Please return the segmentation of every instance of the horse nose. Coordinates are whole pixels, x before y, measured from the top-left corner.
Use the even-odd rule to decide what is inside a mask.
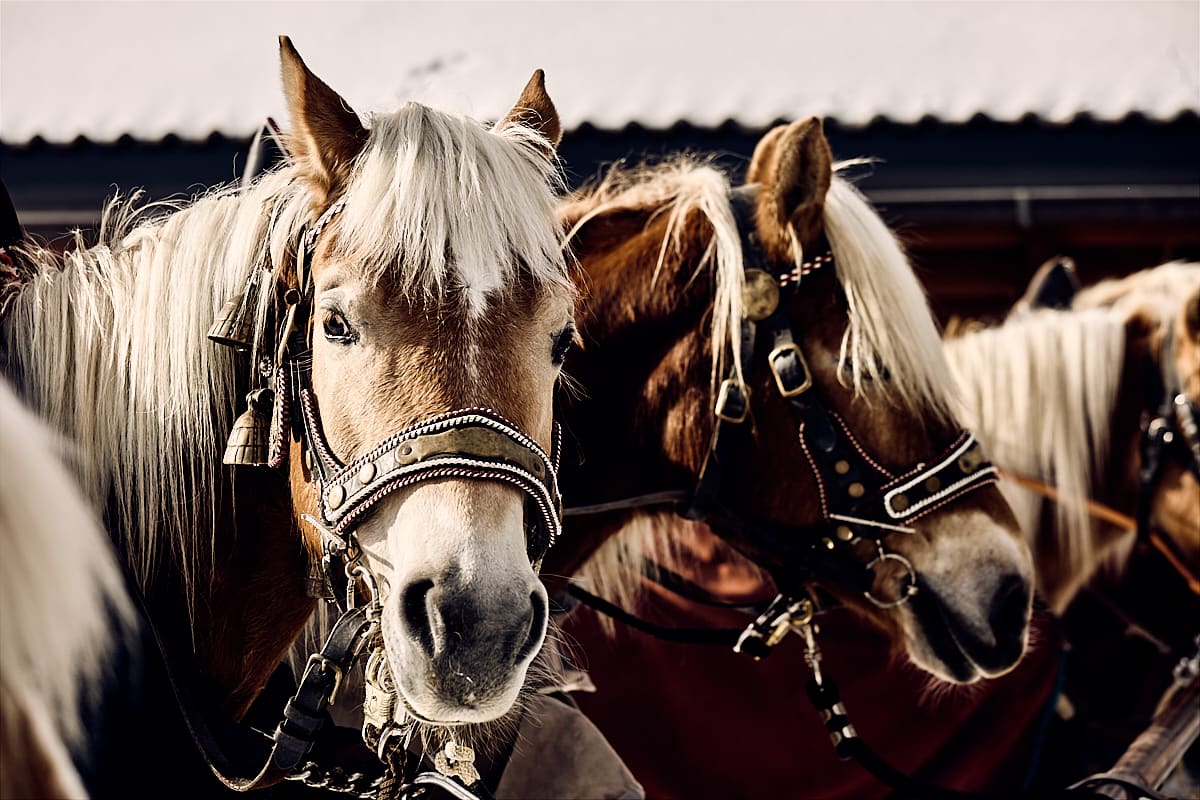
[[[540,646],[548,614],[548,602],[545,590],[538,581],[530,592],[504,591],[488,597],[452,580],[427,579],[413,580],[402,591],[402,616],[410,637],[426,656],[433,661],[468,662],[482,655],[504,664],[516,664],[532,654]]]
[[[1012,653],[1014,659],[1020,655],[1025,629],[1028,622],[1031,588],[1025,579],[1019,575],[1014,573],[1006,575],[999,581],[991,602],[988,618],[997,644],[998,655],[1004,658]]]

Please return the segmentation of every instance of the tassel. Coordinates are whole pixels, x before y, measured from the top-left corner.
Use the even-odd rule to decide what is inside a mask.
[[[264,388],[250,393],[246,398],[248,408],[234,423],[223,459],[223,463],[229,465],[258,466],[267,464],[269,459],[269,444],[271,420],[270,416],[274,398],[273,390]]]
[[[249,350],[253,344],[255,315],[257,310],[259,294],[259,271],[256,267],[252,272],[243,291],[226,302],[216,317],[207,334],[210,341],[242,351]]]

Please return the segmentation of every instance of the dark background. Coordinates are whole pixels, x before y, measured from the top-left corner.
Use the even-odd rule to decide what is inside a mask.
[[[1178,258],[1200,260],[1200,117],[1188,113],[1170,122],[1133,116],[1112,124],[1081,118],[1064,125],[1051,125],[1032,118],[1011,124],[980,118],[956,126],[929,119],[911,126],[880,120],[864,127],[848,127],[827,119],[825,128],[837,158],[874,157],[878,163],[854,170],[860,184],[903,240],[943,322],[951,315],[997,316],[1019,296],[1036,267],[1052,255],[1072,256],[1085,283]],[[64,147],[35,140],[27,146],[0,145],[0,173],[28,230],[52,241],[74,227],[91,227],[106,196],[144,186],[150,199],[189,194],[241,176],[250,141],[214,136],[201,143],[169,137],[156,143],[124,139],[107,146],[81,140]],[[732,121],[713,129],[680,124],[664,130],[632,125],[617,131],[584,126],[567,133],[560,150],[571,186],[578,186],[618,159],[654,159],[683,149],[716,154],[721,165],[740,175],[764,129],[748,129]]]

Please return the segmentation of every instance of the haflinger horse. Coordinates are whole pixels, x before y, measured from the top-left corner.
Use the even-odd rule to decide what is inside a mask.
[[[86,791],[71,754],[79,754],[86,742],[85,719],[109,664],[114,645],[128,633],[134,613],[107,537],[62,462],[61,445],[16,398],[6,384],[0,383],[0,492],[0,544],[6,556],[0,560],[0,797],[83,797]]]
[[[1008,673],[1027,650],[1033,585],[1031,558],[1011,511],[994,485],[993,471],[951,410],[953,385],[926,300],[895,238],[858,191],[837,173],[819,120],[810,119],[774,129],[758,144],[743,188],[706,164],[685,158],[649,169],[614,169],[603,181],[565,201],[559,211],[584,274],[579,319],[583,345],[567,362],[581,397],[564,403],[568,459],[562,477],[570,497],[568,546],[550,554],[545,573],[577,578],[569,593],[654,613],[661,587],[642,576],[681,588],[703,624],[717,617],[736,624],[742,612],[722,606],[752,604],[771,583],[781,595],[738,638],[738,650],[764,656],[792,629],[807,642],[761,665],[730,652],[700,652],[628,631],[606,641],[595,618],[580,608],[565,622],[601,692],[580,702],[653,796],[755,796],[756,791],[806,795],[811,748],[772,750],[804,729],[825,733],[803,698],[806,675],[820,676],[811,615],[820,598],[807,588],[815,583],[844,604],[821,617],[821,631],[857,645],[853,655],[883,667],[892,646],[926,674],[905,686],[916,697],[930,678],[962,685]],[[840,753],[856,736],[825,680],[813,692]],[[746,577],[745,560],[714,544],[706,528],[680,524],[679,511],[703,522],[771,578]],[[743,577],[741,597],[713,597],[716,578]],[[887,792],[863,772],[842,797]],[[870,622],[851,638],[836,632],[858,616]],[[853,672],[860,681],[881,683],[861,662]],[[781,725],[755,722],[775,712],[788,715]],[[842,659],[826,645],[828,663]]]
[[[282,77],[292,122],[287,163],[244,188],[216,190],[183,207],[114,201],[106,211],[98,247],[75,246],[62,256],[33,244],[13,249],[21,279],[4,287],[3,340],[5,372],[50,427],[77,445],[76,469],[85,494],[103,517],[142,593],[157,636],[177,670],[169,680],[176,690],[194,672],[192,707],[236,720],[244,716],[315,606],[314,595],[336,594],[351,611],[313,660],[273,737],[272,764],[258,775],[224,776],[237,789],[263,785],[304,764],[324,708],[350,660],[372,647],[381,688],[375,721],[379,752],[397,754],[415,722],[453,735],[459,745],[512,709],[547,630],[547,596],[536,567],[559,530],[552,399],[565,350],[572,342],[574,298],[554,210],[561,179],[554,154],[561,127],[539,70],[510,113],[492,127],[413,103],[363,122],[347,103],[307,68],[287,37],[280,37]],[[469,783],[470,756],[451,742],[440,756]],[[139,754],[128,744],[117,748],[127,761]],[[243,396],[249,408],[230,426]],[[138,780],[125,770],[117,786]]]
[[[1200,397],[1200,264],[1172,263],[1088,288],[1072,299],[1069,311],[1025,309],[1010,316],[1002,325],[972,330],[947,340],[946,351],[964,404],[960,412],[1010,478],[1000,484],[1028,536],[1035,559],[1039,592],[1059,614],[1102,565],[1127,557],[1138,530],[1144,538],[1161,534],[1160,544],[1191,578],[1200,573],[1200,447],[1196,431],[1196,399]],[[1118,515],[1095,513],[1096,502]]]

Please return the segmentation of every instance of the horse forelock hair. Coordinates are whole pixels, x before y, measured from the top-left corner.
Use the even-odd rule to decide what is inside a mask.
[[[1061,496],[1081,500],[1094,496],[1094,483],[1108,461],[1110,427],[1122,373],[1126,331],[1123,319],[1104,308],[1068,313],[1046,310],[1013,317],[1000,326],[974,331],[946,341],[944,345],[959,392],[961,417],[980,439],[992,459],[1012,471],[1053,483]],[[1054,541],[1067,575],[1084,578],[1092,573],[1106,555],[1095,548],[1091,518],[1083,502],[1055,502]],[[1000,485],[1028,538],[1039,530],[1043,498],[1006,480]]]
[[[824,222],[850,312],[840,355],[840,373],[847,372],[854,395],[872,401],[875,387],[886,386],[893,400],[923,419],[953,421],[953,389],[938,333],[926,297],[897,240],[862,195],[850,183],[835,175],[825,203]],[[742,292],[745,281],[741,242],[729,196],[728,178],[708,162],[683,155],[658,166],[628,168],[618,163],[597,185],[578,194],[563,206],[560,216],[575,220],[567,235],[568,241],[590,220],[605,213],[625,209],[653,209],[654,215],[669,215],[656,269],[661,274],[666,258],[678,254],[685,224],[697,212],[714,232],[695,274],[710,268],[715,282],[712,328],[713,386],[731,370],[742,380],[741,345]],[[581,572],[626,600],[634,596],[641,585],[640,572],[625,569],[634,552],[655,541],[637,523],[608,539]],[[797,266],[804,257],[796,247]],[[857,162],[838,164],[838,171]]]
[[[842,342],[839,375],[848,371],[855,394],[869,401],[885,387],[891,400],[920,418],[946,422],[953,421],[953,390],[938,330],[925,295],[898,240],[865,198],[851,183],[835,174],[825,202],[824,225],[849,310],[849,322]],[[835,167],[841,169],[859,162],[846,162]]]
[[[451,290],[463,290],[473,316],[483,315],[490,295],[513,286],[518,272],[526,272],[536,283],[570,287],[554,205],[563,185],[563,175],[549,145],[537,130],[509,124],[490,129],[466,117],[409,103],[394,112],[373,115],[367,146],[355,162],[344,196],[346,205],[337,218],[336,254],[361,268],[370,280],[393,279],[407,296],[417,291],[434,299]]]
[[[0,503],[0,625],[0,679],[10,694],[47,710],[62,739],[70,746],[82,745],[81,707],[92,701],[114,645],[131,629],[133,610],[110,546],[93,510],[80,493],[58,455],[64,445],[19,403],[7,384],[0,382]]]

